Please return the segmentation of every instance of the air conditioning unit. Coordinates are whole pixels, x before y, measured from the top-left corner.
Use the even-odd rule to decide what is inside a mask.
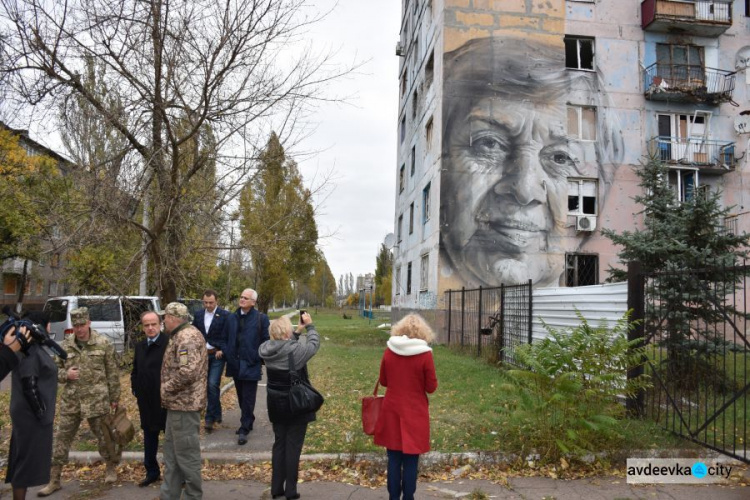
[[[576,217],[576,230],[579,231],[588,231],[586,232],[594,231],[596,227],[597,220],[596,216],[590,215],[581,215]]]
[[[404,48],[400,41],[396,43],[396,52],[395,50],[396,55],[401,57],[404,56]]]

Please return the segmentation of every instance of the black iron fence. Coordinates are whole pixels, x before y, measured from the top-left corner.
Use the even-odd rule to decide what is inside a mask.
[[[488,288],[449,290],[445,292],[446,315],[445,320],[448,344],[474,350],[478,356],[485,354],[496,356],[498,361],[518,365],[515,355],[515,345],[531,343],[532,328],[532,304],[531,281],[524,284]]]
[[[745,265],[729,267],[709,267],[687,271],[679,270],[645,274],[634,264],[629,271],[629,305],[634,311],[633,318],[640,321],[634,332],[634,338],[642,338],[646,349],[645,365],[642,370],[652,379],[653,387],[629,402],[631,410],[649,416],[668,430],[687,439],[749,463],[750,379],[750,345],[748,341],[749,317],[747,311],[749,266]],[[631,371],[630,376],[639,374]]]

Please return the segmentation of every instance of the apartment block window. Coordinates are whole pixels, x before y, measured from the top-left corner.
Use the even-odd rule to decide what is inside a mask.
[[[36,286],[35,295],[40,296],[43,294],[44,287],[44,283],[41,279],[36,282]]]
[[[410,205],[409,222],[409,234],[412,234],[414,229],[414,204],[413,201]]]
[[[420,269],[420,282],[419,286],[421,291],[426,291],[428,288],[429,254],[425,254],[421,256]]]
[[[401,77],[400,95],[403,97],[406,93],[407,85],[407,72],[405,69]]]
[[[680,169],[670,169],[669,174],[669,184],[675,195],[675,198],[680,202],[691,201],[703,186],[700,183],[699,174],[698,170]]]
[[[400,166],[399,175],[399,192],[403,192],[405,188],[405,165]]]
[[[428,87],[432,84],[434,77],[434,49],[432,50],[425,66],[425,83]]]
[[[750,0],[745,0],[745,15],[746,17],[750,17]]]
[[[678,44],[656,44],[657,71],[658,76],[665,80],[669,85],[692,84],[697,85],[705,80],[705,73],[704,50],[703,46]]]
[[[598,255],[594,254],[586,254],[570,253],[566,255],[566,286],[571,287],[595,285],[598,284]]]
[[[416,168],[416,148],[414,145],[411,150],[411,157],[410,172],[410,176],[414,176]]]
[[[416,89],[413,93],[412,98],[412,119],[416,119],[418,107],[418,92]]]
[[[569,36],[565,36],[564,40],[565,48],[565,60],[566,68],[588,70],[594,70],[594,38]]]
[[[401,271],[401,266],[397,266],[395,272],[395,295],[400,295],[400,291],[401,289],[400,285]]]
[[[397,239],[399,243],[402,241],[402,234],[403,218],[403,214],[400,214],[398,219],[397,228]]]
[[[50,281],[48,287],[48,295],[51,296],[56,296],[58,293],[58,283],[55,281]]]
[[[597,211],[597,181],[584,179],[568,179],[568,213],[571,215],[596,215]]]
[[[411,294],[412,276],[412,264],[410,261],[407,266],[406,289],[406,293],[407,295]]]
[[[59,253],[55,253],[51,256],[50,267],[55,268],[59,268],[60,264],[60,255]]]
[[[422,192],[422,223],[425,224],[429,220],[430,212],[430,199],[431,183],[428,183],[425,187]]]
[[[17,292],[17,283],[18,281],[16,275],[3,275],[3,286],[5,295],[15,295]]]
[[[583,140],[596,140],[596,129],[597,115],[595,107],[568,105],[567,110],[567,129],[568,136]]]
[[[425,129],[425,143],[426,149],[428,152],[431,148],[431,145],[433,137],[433,119],[434,118],[430,117],[427,122]]]
[[[406,127],[405,116],[401,118],[400,126],[400,130],[399,134],[400,138],[400,143],[403,143],[406,133]]]

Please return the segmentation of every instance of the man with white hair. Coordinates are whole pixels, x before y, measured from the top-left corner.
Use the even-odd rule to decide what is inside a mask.
[[[244,446],[247,442],[247,436],[252,429],[255,418],[254,413],[258,381],[262,378],[261,359],[258,353],[258,349],[261,344],[269,339],[269,318],[255,308],[258,296],[256,290],[246,289],[241,293],[239,300],[239,308],[229,319],[233,324],[227,326],[228,336],[225,348],[225,355],[227,363],[227,376],[233,377],[241,411],[241,417],[240,426],[236,432],[238,436],[238,444]]]

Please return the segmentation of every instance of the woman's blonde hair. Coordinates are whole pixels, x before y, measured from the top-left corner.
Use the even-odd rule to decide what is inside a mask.
[[[426,321],[419,315],[415,313],[410,313],[397,322],[391,329],[391,336],[405,336],[416,339],[421,339],[431,344],[435,337],[435,333]]]
[[[275,320],[271,321],[269,329],[269,335],[271,339],[276,340],[283,340],[287,339],[287,335],[291,333],[293,329],[293,326],[290,320],[287,316],[283,316]]]

